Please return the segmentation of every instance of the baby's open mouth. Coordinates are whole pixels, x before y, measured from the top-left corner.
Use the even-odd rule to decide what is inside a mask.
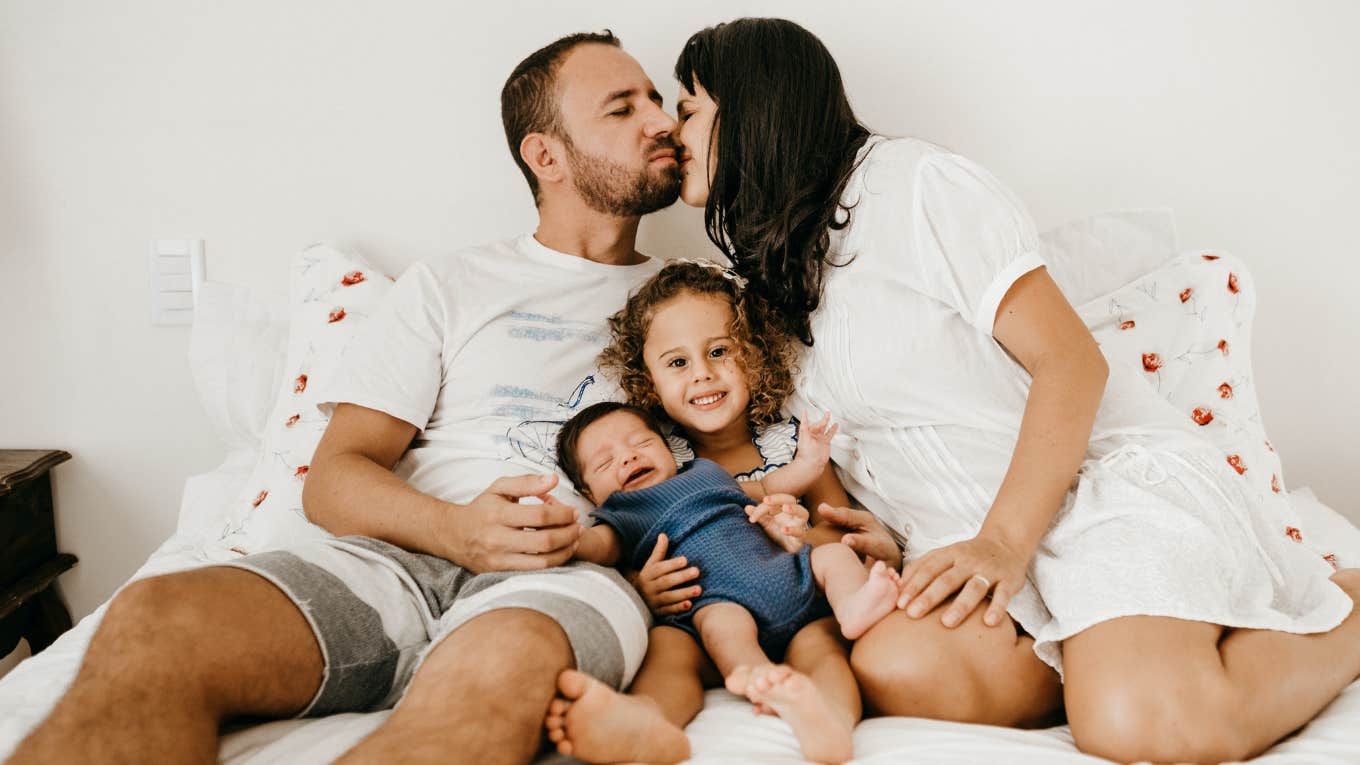
[[[644,479],[653,472],[653,468],[644,466],[637,468],[628,475],[624,483],[624,487],[630,486]]]

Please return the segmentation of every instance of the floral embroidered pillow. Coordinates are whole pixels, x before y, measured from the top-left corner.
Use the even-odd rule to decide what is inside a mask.
[[[308,521],[302,510],[301,496],[311,459],[329,420],[316,408],[317,383],[333,376],[345,347],[390,291],[393,279],[379,272],[360,256],[317,243],[298,254],[291,265],[289,298],[290,330],[284,378],[265,427],[261,456],[241,493],[228,508],[227,520],[202,549],[205,558],[220,560],[273,548],[311,538],[327,537],[328,533]]]
[[[1254,283],[1241,260],[1218,252],[1194,252],[1180,257],[1107,296],[1092,301],[1077,309],[1097,340],[1112,357],[1125,357],[1143,370],[1144,378],[1196,425],[1198,430],[1222,450],[1224,460],[1240,477],[1245,491],[1280,508],[1279,532],[1300,543],[1306,541],[1296,515],[1287,500],[1282,463],[1265,431],[1256,394],[1250,355],[1251,325],[1257,304]],[[1310,546],[1336,565],[1323,540],[1310,540]]]

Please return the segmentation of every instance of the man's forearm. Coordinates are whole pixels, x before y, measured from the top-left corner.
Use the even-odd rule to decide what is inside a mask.
[[[408,550],[446,557],[451,553],[438,548],[438,537],[431,531],[442,514],[456,510],[456,505],[444,502],[415,489],[395,474],[362,455],[338,454],[313,464],[307,476],[303,496],[305,513],[310,520],[336,536],[361,535],[383,540]]]

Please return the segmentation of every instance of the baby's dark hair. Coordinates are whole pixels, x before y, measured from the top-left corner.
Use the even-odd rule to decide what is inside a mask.
[[[557,460],[560,467],[580,494],[586,496],[588,491],[583,478],[582,464],[577,453],[580,438],[587,427],[608,415],[618,411],[625,411],[636,415],[646,426],[660,437],[665,437],[658,419],[645,409],[619,402],[600,402],[582,409],[564,424],[559,431],[556,443]]]
[[[618,381],[631,405],[647,410],[660,419],[666,416],[655,391],[643,357],[645,340],[657,307],[682,294],[715,295],[731,305],[734,319],[729,330],[734,341],[737,361],[745,370],[750,395],[749,418],[753,427],[779,421],[781,408],[793,389],[793,364],[796,340],[774,319],[766,302],[756,291],[743,289],[741,277],[715,263],[676,261],[667,264],[629,298],[624,308],[610,318],[611,341],[598,358],[601,368]]]

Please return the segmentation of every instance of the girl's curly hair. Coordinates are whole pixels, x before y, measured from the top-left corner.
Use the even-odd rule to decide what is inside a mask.
[[[732,307],[733,319],[730,330],[737,362],[745,372],[749,390],[748,414],[752,425],[767,425],[779,420],[781,407],[793,390],[793,366],[796,340],[771,313],[767,301],[755,291],[742,289],[739,277],[716,264],[677,261],[666,265],[631,296],[624,307],[609,319],[611,342],[599,356],[599,364],[606,373],[618,380],[630,404],[647,410],[662,418],[669,419],[659,401],[643,357],[643,348],[656,308],[682,294],[711,295],[721,298]]]

